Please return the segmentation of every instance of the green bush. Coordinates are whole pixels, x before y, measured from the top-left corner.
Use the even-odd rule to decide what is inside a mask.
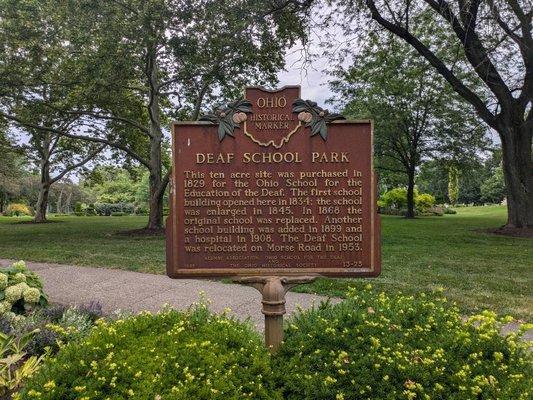
[[[133,203],[95,203],[94,206],[96,214],[102,216],[109,216],[113,213],[117,213],[119,212],[127,214],[132,214],[135,208]]]
[[[80,202],[76,202],[75,204],[74,213],[76,216],[82,216],[85,214],[84,211],[84,204]]]
[[[7,206],[5,213],[6,216],[30,216],[33,214],[32,211],[29,206],[19,203],[12,203]]]
[[[149,209],[147,205],[141,204],[143,205],[137,205],[135,208],[134,213],[137,215],[148,215],[149,213]]]
[[[491,311],[472,317],[464,322],[457,308],[449,306],[444,298],[436,297],[376,294],[369,290],[359,292],[351,291],[347,300],[335,306],[326,305],[296,315],[288,327],[284,344],[275,360],[279,385],[283,386],[284,399],[391,399],[437,399],[460,400],[499,399],[532,399],[533,355],[515,333],[506,337],[500,336],[499,323]]]
[[[239,399],[243,398],[262,399],[280,399],[279,392],[273,386],[273,374],[270,364],[270,358],[259,335],[249,325],[237,322],[224,316],[214,316],[202,305],[188,312],[166,310],[154,316],[147,313],[111,323],[100,321],[87,338],[79,343],[71,343],[62,348],[55,358],[47,360],[42,368],[25,386],[15,399],[109,399],[114,400],[130,398],[141,399]]]
[[[397,209],[401,209],[407,206],[407,188],[395,188],[386,192],[382,195],[379,203],[380,206],[385,207]]]
[[[421,212],[425,212],[431,208],[435,203],[435,197],[430,194],[426,193],[421,193],[423,194],[418,194],[415,198],[415,202],[417,210]]]
[[[11,267],[1,270],[0,275],[0,315],[10,319],[17,318],[17,315],[24,315],[28,310],[32,310],[37,306],[46,306],[48,302],[46,296],[43,291],[42,283],[37,275],[31,271],[27,270],[24,262],[20,261],[13,264]]]
[[[407,188],[394,188],[384,193],[378,202],[378,206],[383,207],[382,214],[401,215],[405,214],[407,206]],[[416,212],[421,213],[427,213],[430,208],[434,206],[436,200],[433,195],[426,193],[419,193],[415,187],[414,192],[414,196]]]
[[[85,211],[85,215],[89,216],[93,216],[97,215],[95,208],[95,205],[91,203],[91,204],[88,205]]]

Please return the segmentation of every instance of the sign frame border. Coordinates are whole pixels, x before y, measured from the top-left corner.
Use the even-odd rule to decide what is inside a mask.
[[[171,268],[178,264],[178,252],[172,245],[178,234],[178,218],[171,212],[177,209],[178,200],[176,194],[177,181],[176,168],[172,169],[170,184],[170,193],[171,211],[167,217],[165,230],[166,234],[165,244],[166,252],[166,275],[174,279],[216,279],[229,278],[283,276],[295,277],[300,276],[312,277],[353,278],[376,277],[381,274],[381,243],[376,243],[376,236],[381,240],[380,216],[377,212],[377,182],[374,165],[374,121],[370,119],[361,119],[357,120],[346,120],[332,121],[331,125],[344,124],[370,124],[370,147],[371,198],[371,268],[354,268],[350,269],[337,267],[331,268],[321,267],[320,272],[316,272],[319,268],[268,268],[262,269],[216,268],[203,268],[185,269]],[[176,153],[176,143],[175,139],[177,126],[215,126],[209,121],[171,121],[171,161]]]

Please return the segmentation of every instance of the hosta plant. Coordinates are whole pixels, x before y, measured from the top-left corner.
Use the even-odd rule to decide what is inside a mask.
[[[37,331],[33,331],[19,337],[0,333],[0,396],[6,395],[18,389],[23,383],[27,379],[33,375],[38,369],[46,354],[38,356],[27,356],[25,349]]]

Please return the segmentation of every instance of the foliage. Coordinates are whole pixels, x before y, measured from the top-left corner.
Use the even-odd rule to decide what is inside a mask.
[[[87,336],[96,320],[102,317],[102,312],[100,304],[93,302],[72,307],[57,305],[46,307],[28,315],[25,319],[17,322],[12,321],[8,321],[8,326],[6,332],[20,338],[29,332],[35,332],[32,338],[27,345],[26,350],[29,355],[41,355],[47,353],[56,353],[59,348],[72,341],[76,341]]]
[[[422,212],[427,212],[435,203],[435,198],[433,195],[426,193],[422,193],[417,195],[416,194],[415,200],[416,204],[416,208]]]
[[[458,309],[449,305],[444,297],[421,294],[416,296],[377,294],[369,286],[363,290],[350,289],[347,300],[334,306],[324,304],[317,308],[297,314],[288,325],[284,343],[276,359],[279,384],[284,386],[284,399],[421,399],[438,398],[452,400],[472,400],[490,398],[525,400],[531,396],[533,369],[533,355],[517,334],[500,335],[501,321],[494,313],[487,311],[469,318],[465,324]]]
[[[27,269],[23,260],[13,264],[10,268],[4,269],[0,272],[0,314],[9,318],[17,318],[16,313],[20,316],[25,314],[29,310],[33,309],[37,306],[46,306],[48,302],[47,297],[43,291],[42,283],[37,275],[33,272]]]
[[[26,384],[17,399],[32,399],[40,393],[39,398],[68,400],[81,397],[120,399],[129,397],[153,399],[220,399],[237,398],[272,399],[281,398],[272,385],[272,373],[269,356],[258,334],[249,325],[238,322],[223,315],[210,315],[205,305],[201,305],[187,312],[165,310],[155,315],[145,312],[133,317],[110,323],[100,320],[99,324],[82,343],[72,343],[64,347],[54,359],[47,360],[40,372]]]
[[[383,194],[378,202],[381,207],[391,208],[397,210],[404,210],[407,204],[407,189],[401,187],[399,188],[395,188],[388,191]],[[415,203],[418,212],[425,212],[435,204],[435,197],[427,193],[419,193],[415,187],[414,193]]]
[[[24,159],[20,150],[15,146],[13,138],[5,132],[4,124],[0,120],[0,153],[2,156],[2,161],[0,164],[0,213],[4,212],[8,202],[15,200],[20,193],[22,177],[26,172],[24,169]]]
[[[448,197],[452,206],[456,205],[459,195],[459,174],[458,169],[455,165],[451,165],[448,170]]]
[[[74,211],[75,215],[80,216],[84,215],[83,204],[80,202],[76,202],[75,205]]]
[[[334,71],[336,79],[331,82],[331,88],[337,94],[335,102],[342,108],[345,115],[355,119],[363,119],[370,118],[376,121],[374,138],[375,142],[376,166],[380,174],[380,180],[391,181],[394,186],[399,183],[403,186],[414,187],[416,174],[421,164],[429,159],[450,159],[463,163],[479,158],[480,151],[487,145],[486,132],[480,128],[475,116],[465,114],[465,103],[445,84],[444,79],[436,78],[424,60],[408,45],[390,35],[371,32],[365,40],[361,50],[353,54],[352,63],[345,67],[345,62]],[[428,32],[429,27],[422,27],[422,35],[437,35],[438,32]],[[414,199],[404,206],[414,205]]]
[[[405,208],[407,201],[407,188],[395,188],[388,191],[381,196],[378,203],[380,206],[389,207],[400,209]]]
[[[367,0],[354,2],[350,0],[336,0],[346,17],[342,23],[345,33],[353,33],[360,29],[375,30],[376,25],[365,20],[364,13],[368,11],[373,22],[412,48],[431,65],[434,75],[445,79],[451,88],[472,106],[478,116],[491,128],[498,132],[502,149],[507,196],[508,216],[507,227],[524,229],[533,224],[533,183],[530,178],[531,170],[533,127],[529,123],[533,117],[531,110],[533,75],[529,72],[533,51],[531,30],[532,14],[531,2],[498,0],[464,2],[460,0],[450,1],[401,1]],[[425,29],[430,35],[421,34]],[[362,22],[353,24],[353,20]]]
[[[24,334],[20,337],[11,336],[0,332],[0,395],[5,395],[19,388],[24,381],[30,377],[39,369],[45,355],[27,357],[25,350],[26,347],[33,337],[36,331]]]
[[[97,215],[104,216],[110,216],[114,213],[121,213],[124,215],[128,215],[133,213],[135,209],[134,203],[95,203],[94,208]]]
[[[503,168],[500,166],[496,168],[493,175],[489,177],[482,183],[480,188],[482,201],[489,203],[501,203],[506,195],[506,190],[503,173]]]
[[[19,203],[11,203],[11,205],[10,203],[6,209],[5,214],[5,215],[10,216],[30,216],[33,214],[31,209],[27,205]]]

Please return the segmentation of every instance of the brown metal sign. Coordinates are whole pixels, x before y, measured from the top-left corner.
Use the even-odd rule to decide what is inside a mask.
[[[336,277],[377,276],[380,271],[380,225],[376,207],[375,179],[372,164],[372,123],[368,121],[344,121],[340,115],[327,112],[313,102],[300,99],[300,87],[293,86],[274,91],[257,88],[248,88],[243,99],[204,117],[204,122],[180,122],[172,124],[173,170],[171,186],[171,213],[167,220],[167,273],[171,278],[241,276],[308,276],[319,275]]]

